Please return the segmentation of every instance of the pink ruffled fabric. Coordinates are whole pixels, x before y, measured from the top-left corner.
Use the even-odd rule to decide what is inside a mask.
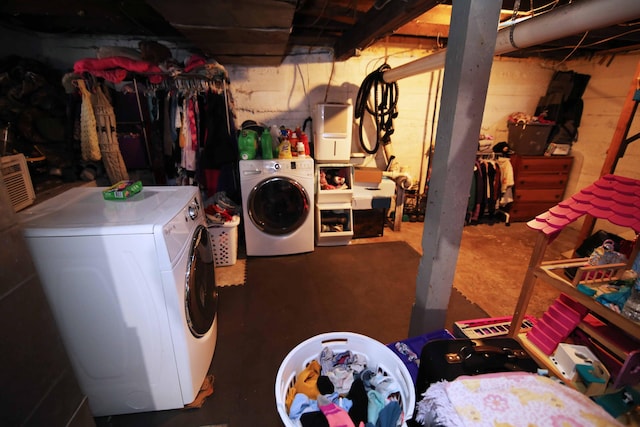
[[[158,66],[148,62],[135,60],[126,57],[116,56],[102,59],[94,58],[89,58],[78,60],[74,65],[74,73],[80,73],[87,72],[115,83],[118,83],[124,80],[129,72],[146,74],[150,82],[155,84],[159,83],[163,80],[162,71]]]

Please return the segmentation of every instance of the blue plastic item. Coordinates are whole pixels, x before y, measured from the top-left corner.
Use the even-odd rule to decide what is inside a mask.
[[[439,339],[453,339],[455,338],[447,329],[437,331],[399,341],[388,344],[387,347],[389,348],[400,358],[407,368],[415,385],[417,379],[419,364],[419,359],[422,349],[427,342]]]

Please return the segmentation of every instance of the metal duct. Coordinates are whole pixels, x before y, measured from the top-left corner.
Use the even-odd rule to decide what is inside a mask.
[[[587,0],[572,3],[503,29],[498,32],[495,51],[495,55],[499,55],[581,33],[587,31],[626,22],[640,18],[640,1],[618,0]],[[434,54],[384,72],[383,79],[387,83],[396,81],[411,76],[436,70],[444,67],[446,54],[446,49]]]

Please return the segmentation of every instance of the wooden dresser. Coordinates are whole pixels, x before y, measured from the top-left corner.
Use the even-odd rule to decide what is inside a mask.
[[[566,187],[574,157],[566,156],[521,156],[515,155],[510,158],[514,172],[514,201],[509,211],[511,221],[528,221],[563,200]]]

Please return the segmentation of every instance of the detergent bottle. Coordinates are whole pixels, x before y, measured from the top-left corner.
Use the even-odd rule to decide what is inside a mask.
[[[281,159],[291,159],[293,158],[292,153],[291,143],[287,137],[284,137],[280,143],[278,153],[278,158]]]
[[[289,139],[292,155],[293,157],[297,157],[299,152],[298,151],[298,144],[299,140],[297,135],[295,132],[291,132],[290,135]]]
[[[262,159],[273,159],[273,143],[270,131],[265,127],[260,138],[261,142]]]
[[[307,134],[301,131],[300,136],[300,143],[301,141],[304,147],[304,153],[306,157],[310,157],[311,155],[309,142]]]
[[[238,144],[240,159],[243,160],[250,160],[255,159],[257,150],[257,134],[255,131],[248,129],[242,129],[238,137]]]

